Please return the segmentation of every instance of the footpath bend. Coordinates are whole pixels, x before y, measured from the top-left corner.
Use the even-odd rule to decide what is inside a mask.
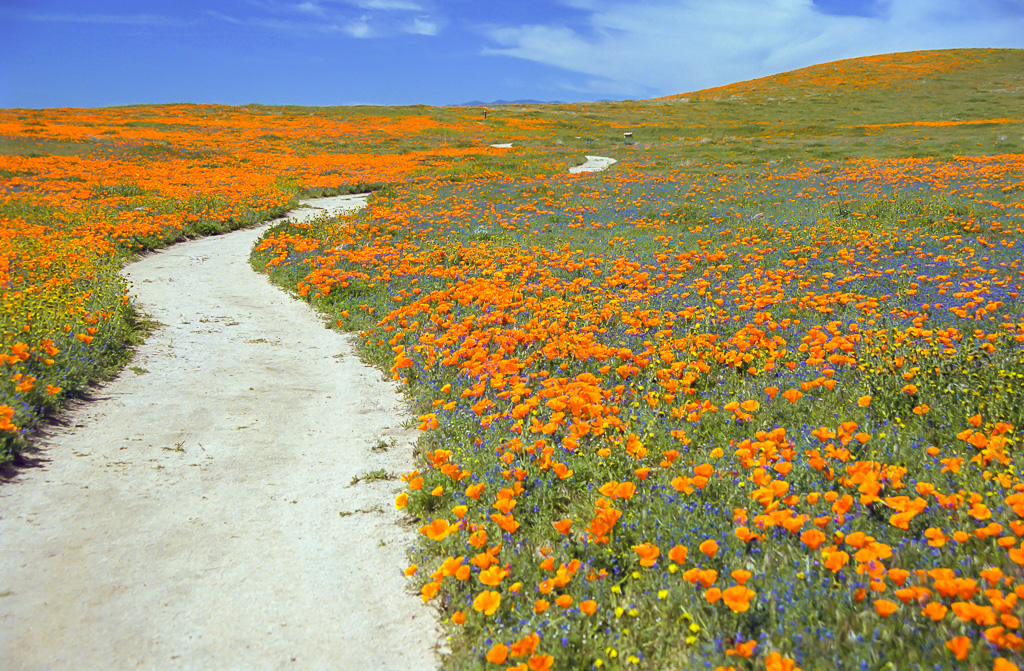
[[[163,324],[138,350],[128,368],[63,413],[44,439],[39,462],[0,487],[0,666],[5,669],[435,669],[440,634],[432,610],[408,592],[401,570],[415,535],[392,505],[400,480],[353,480],[375,470],[397,475],[412,468],[414,435],[396,387],[356,358],[350,337],[325,328],[324,319],[253,271],[247,260],[264,227],[174,245],[124,268],[139,306]],[[366,197],[350,196],[313,200],[288,216],[297,218],[361,207]]]

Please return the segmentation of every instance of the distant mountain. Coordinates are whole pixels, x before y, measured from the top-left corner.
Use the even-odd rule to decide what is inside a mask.
[[[528,105],[551,104],[566,104],[562,101],[545,101],[529,99],[522,99],[520,100],[499,100],[488,102],[478,101],[476,100],[468,102],[450,105],[455,107],[466,106],[487,106],[510,105]]]

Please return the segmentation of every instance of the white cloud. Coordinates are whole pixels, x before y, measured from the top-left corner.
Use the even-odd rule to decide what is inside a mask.
[[[350,21],[342,26],[342,31],[353,37],[361,39],[369,38],[373,36],[373,31],[368,21],[368,17],[364,16],[356,20]]]
[[[440,26],[437,21],[427,18],[422,18],[418,17],[413,19],[412,23],[405,27],[405,32],[409,33],[428,36],[436,36],[440,30]]]
[[[327,14],[324,8],[315,2],[306,1],[308,2],[302,2],[292,6],[294,10],[300,13],[307,14],[318,17],[323,18],[327,16]]]
[[[422,8],[420,4],[406,0],[356,0],[352,3],[364,9],[394,11],[421,11]]]
[[[206,15],[240,26],[310,35],[318,34],[341,35],[359,39],[379,38],[404,33],[435,35],[441,30],[442,22],[422,14],[422,4],[408,0],[268,0],[246,0],[247,4],[257,10],[247,15],[231,16],[208,10]],[[411,19],[408,14],[411,10],[421,12],[420,16]]]
[[[308,22],[274,18],[254,17],[248,17],[240,18],[209,10],[205,13],[211,17],[237,26],[296,33],[307,33],[311,32],[326,33],[335,33],[343,30],[334,23],[312,23]]]
[[[588,96],[596,95],[601,96],[609,96],[617,98],[626,97],[638,98],[646,94],[647,90],[643,87],[629,82],[616,81],[605,79],[589,79],[583,82],[563,81],[556,85],[558,90],[584,94]]]
[[[641,90],[651,94],[671,94],[743,80],[826,61],[877,53],[925,49],[965,47],[1024,47],[1024,3],[1019,0],[882,0],[877,16],[826,15],[809,0],[568,0],[567,4],[581,11],[585,19],[577,25],[546,25],[492,26],[481,29],[493,45],[483,53],[526,59],[617,83],[604,90]]]

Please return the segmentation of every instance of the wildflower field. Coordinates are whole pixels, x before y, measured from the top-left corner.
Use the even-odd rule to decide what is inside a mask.
[[[319,113],[305,109],[237,108],[179,105],[85,110],[0,110],[0,293],[2,297],[0,359],[0,465],[20,457],[41,418],[88,383],[125,363],[125,345],[142,326],[116,270],[131,256],[186,238],[219,233],[265,220],[296,206],[300,197],[368,190],[402,178],[427,161],[449,162],[486,151],[465,141],[461,147],[434,133],[447,132],[448,125],[416,114],[380,117],[380,110],[364,109]]]
[[[131,325],[125,293],[114,272],[126,254],[175,238],[251,223],[307,194],[375,187],[368,209],[355,217],[273,226],[253,252],[252,265],[324,310],[333,326],[358,332],[362,353],[405,385],[422,431],[419,468],[405,475],[396,504],[418,518],[419,538],[406,571],[412,589],[437,607],[449,635],[447,669],[1017,669],[1024,661],[1024,487],[1019,464],[1024,430],[1024,260],[1024,53],[1018,50],[964,50],[890,55],[835,63],[665,100],[495,109],[453,108],[344,109],[160,107],[91,111],[3,112],[4,321],[6,441],[14,455],[34,419],[82,381],[76,369],[121,346]],[[604,173],[569,175],[586,152],[620,160]]]

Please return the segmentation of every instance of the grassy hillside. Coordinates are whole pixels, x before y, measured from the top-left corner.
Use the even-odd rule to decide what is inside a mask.
[[[1021,50],[949,50],[885,55],[829,63],[742,83],[655,100],[589,105],[569,105],[502,109],[498,115],[525,119],[543,117],[563,132],[540,139],[581,149],[608,148],[622,142],[621,132],[634,131],[634,152],[665,154],[681,153],[692,159],[726,160],[755,165],[766,160],[818,158],[975,155],[1019,151],[1024,125],[1024,55]]]
[[[317,305],[337,327],[358,332],[363,355],[406,385],[422,430],[421,463],[395,503],[420,518],[421,538],[406,574],[424,600],[436,604],[451,637],[445,669],[1014,668],[1022,663],[1024,488],[1018,463],[1024,418],[1021,238],[1024,209],[1024,50],[958,50],[854,59],[660,100],[578,105],[478,108],[308,108],[180,106],[0,112],[6,361],[10,370],[0,427],[12,456],[25,444],[34,419],[86,379],[70,372],[121,346],[127,326],[123,288],[112,271],[131,250],[253,222],[305,195],[375,185],[369,209],[356,217],[271,228],[253,253],[253,265]],[[603,174],[569,175],[586,153],[619,160]]]

